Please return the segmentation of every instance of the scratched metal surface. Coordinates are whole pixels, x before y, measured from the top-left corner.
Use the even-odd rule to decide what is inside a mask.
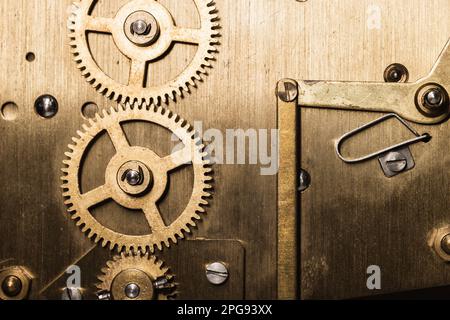
[[[219,53],[209,76],[189,95],[167,106],[191,122],[202,121],[204,128],[272,129],[276,127],[276,102],[274,88],[278,79],[382,80],[384,68],[392,62],[401,62],[409,67],[412,80],[426,74],[446,41],[450,26],[447,18],[450,6],[447,1],[389,0],[312,0],[302,3],[291,0],[216,0],[221,26]],[[430,128],[417,127],[436,136],[431,145],[413,147],[417,168],[395,180],[386,180],[375,162],[348,168],[336,159],[331,146],[334,138],[378,115],[349,112],[303,110],[302,115],[303,164],[313,175],[313,186],[302,198],[302,283],[304,298],[342,298],[369,294],[365,288],[365,269],[369,263],[383,266],[383,289],[390,291],[447,284],[449,267],[441,263],[426,246],[426,234],[434,225],[446,222],[449,204],[445,193],[449,188],[446,166],[449,162],[447,147],[447,124]],[[0,152],[2,165],[0,169],[0,262],[27,266],[37,278],[33,282],[32,297],[36,298],[58,278],[68,265],[75,263],[89,253],[93,245],[68,218],[60,191],[61,163],[70,140],[83,123],[80,108],[87,101],[94,101],[102,108],[114,105],[98,94],[84,81],[72,61],[66,31],[67,10],[71,0],[5,0],[0,2],[0,28],[7,31],[0,34],[0,105],[13,100],[19,107],[18,119],[12,122],[0,119]],[[242,241],[245,251],[245,299],[268,299],[277,297],[277,257],[276,176],[260,176],[259,166],[215,165],[215,195],[205,218],[191,238],[234,239]],[[93,50],[99,60],[112,75],[121,78],[127,71],[127,64],[118,57],[110,41],[99,37],[93,39]],[[59,99],[60,111],[53,120],[41,120],[33,111],[34,99],[42,93],[50,93]],[[110,150],[107,144],[99,146],[92,156],[87,182],[93,184],[101,178]],[[187,195],[184,187],[190,180],[190,172],[182,172],[176,178],[174,194],[165,205],[167,213],[180,208],[180,200]],[[133,134],[137,141],[148,142],[151,136],[154,147],[164,151],[171,150],[166,133],[157,131],[146,133],[139,126]],[[369,6],[375,4],[381,8],[382,22],[380,29],[368,30],[367,25]],[[172,2],[172,8],[182,22],[191,22],[192,2]],[[177,49],[177,56],[167,65],[162,64],[155,76],[173,68],[170,64],[185,60],[192,53],[191,48]],[[112,14],[121,1],[98,0],[101,14]],[[138,226],[140,221],[124,220],[121,210],[112,204],[105,211],[115,213],[116,221]],[[85,271],[92,279],[106,258],[102,256]],[[392,128],[372,137],[376,143],[396,135]],[[30,64],[24,57],[29,50],[36,54],[36,60]],[[180,245],[160,254],[175,257]],[[170,258],[177,270],[188,262]]]

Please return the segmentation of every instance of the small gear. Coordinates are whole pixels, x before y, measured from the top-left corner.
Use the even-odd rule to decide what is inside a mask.
[[[101,282],[96,287],[100,290],[97,295],[102,299],[123,300],[167,300],[175,298],[177,285],[174,282],[174,277],[164,265],[163,261],[158,261],[155,256],[147,255],[122,255],[114,257],[112,261],[107,261],[107,266],[101,270],[103,274],[97,277]]]
[[[211,62],[214,58],[213,54],[216,50],[218,30],[216,9],[213,0],[194,0],[200,19],[201,25],[200,29],[179,27],[174,22],[172,15],[165,6],[155,0],[136,0],[130,1],[121,7],[114,18],[104,18],[91,16],[92,10],[96,4],[96,0],[81,0],[73,4],[68,24],[70,41],[75,61],[82,74],[96,90],[111,99],[121,103],[153,104],[167,103],[169,98],[175,100],[176,95],[182,96],[182,92],[189,92],[189,86],[196,87],[196,81],[201,81],[203,75],[207,74],[206,69],[212,67]],[[116,46],[131,62],[129,79],[127,84],[122,84],[108,76],[98,65],[90,50],[87,36],[87,32],[95,32],[112,34]],[[146,76],[150,63],[159,59],[169,51],[173,43],[182,43],[199,45],[195,56],[186,68],[174,79],[164,84],[156,86],[146,86]]]
[[[192,127],[177,115],[161,107],[151,106],[152,107],[123,106],[119,105],[117,109],[105,110],[102,116],[98,114],[94,120],[90,120],[88,125],[83,125],[84,131],[78,131],[78,137],[73,138],[74,144],[69,146],[70,152],[65,153],[68,159],[63,161],[65,167],[61,170],[64,172],[62,189],[71,217],[87,236],[104,247],[109,244],[111,250],[140,252],[154,251],[155,247],[162,251],[163,245],[167,247],[185,237],[185,233],[190,233],[190,227],[196,226],[196,221],[201,219],[200,214],[205,212],[204,206],[208,204],[207,198],[212,195],[207,191],[213,187],[209,183],[212,179],[209,161],[204,158],[208,155],[203,151],[204,146]],[[166,157],[161,157],[150,149],[130,145],[120,123],[133,121],[154,123],[168,129],[182,141],[183,147]],[[81,192],[80,179],[80,171],[85,154],[96,137],[106,131],[109,135],[117,152],[107,166],[104,185],[87,192]],[[194,174],[193,188],[190,200],[184,210],[175,221],[167,225],[162,217],[157,204],[167,190],[169,173],[187,164],[192,165]],[[142,210],[152,233],[138,236],[120,233],[106,227],[96,220],[89,210],[109,199],[130,210]]]

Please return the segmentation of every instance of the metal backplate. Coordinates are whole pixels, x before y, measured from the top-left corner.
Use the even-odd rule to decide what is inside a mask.
[[[233,288],[216,293],[223,299],[241,297],[240,280],[245,282],[245,299],[273,299],[279,296],[295,298],[295,288],[300,286],[303,298],[345,298],[450,284],[450,266],[437,257],[427,244],[428,232],[449,223],[449,122],[434,126],[416,126],[418,132],[429,132],[433,137],[432,142],[411,147],[417,167],[393,179],[386,179],[376,160],[356,165],[343,164],[334,154],[334,140],[352,129],[379,117],[372,113],[315,109],[301,109],[300,113],[301,165],[311,176],[312,184],[301,196],[301,229],[289,227],[300,232],[301,244],[296,252],[301,268],[298,282],[291,284],[297,273],[295,268],[286,267],[284,277],[278,277],[278,257],[277,176],[261,176],[259,165],[214,165],[214,196],[203,220],[189,238],[232,239],[245,246],[245,266]],[[450,35],[450,3],[446,0],[310,0],[303,2],[292,0],[216,0],[217,13],[220,18],[220,45],[208,77],[183,98],[169,104],[169,108],[190,122],[201,121],[204,129],[274,129],[278,127],[274,88],[278,80],[285,78],[354,81],[382,81],[385,68],[395,61],[408,67],[411,81],[427,75]],[[93,101],[101,110],[115,105],[90,87],[77,69],[68,43],[67,28],[68,9],[74,0],[1,0],[0,5],[0,106],[13,101],[18,107],[15,121],[0,119],[0,262],[13,260],[15,266],[23,266],[33,274],[30,298],[59,297],[60,286],[51,286],[69,266],[82,260],[96,245],[86,238],[69,218],[60,189],[62,161],[71,139],[86,121],[81,114],[82,105]],[[98,62],[113,79],[126,80],[130,70],[128,62],[117,52],[113,41],[101,35],[92,35],[91,48]],[[111,146],[104,141],[100,143],[86,161],[89,169],[82,180],[91,187],[104,179],[105,165],[111,156]],[[149,130],[139,124],[129,130],[134,142],[148,144],[163,154],[172,150],[170,134],[159,128]],[[184,64],[192,58],[194,47],[174,45],[172,54],[156,62],[151,77],[158,82],[162,76],[172,76],[178,63]],[[189,248],[190,242],[163,251],[162,257],[181,275],[204,263],[205,257],[178,251]],[[164,208],[165,212],[179,211],[193,181],[188,169],[175,175]],[[192,1],[160,0],[171,9],[180,24],[194,27],[199,24]],[[59,113],[51,119],[40,118],[34,110],[35,99],[44,94],[52,94],[59,101]],[[121,207],[110,204],[97,215],[116,223],[135,227],[138,233],[141,222],[133,215],[125,216]],[[101,252],[83,270],[82,277],[91,284],[110,256],[109,252],[97,247]],[[382,270],[382,291],[372,292],[366,286],[368,265],[379,265]],[[235,259],[242,266],[242,249],[230,244],[229,250],[204,249],[215,259],[224,258]],[[111,17],[126,0],[99,0],[95,14]],[[387,142],[391,137],[402,138],[393,126],[376,134],[366,133],[377,143]],[[207,298],[212,289],[203,281],[200,287],[185,291],[185,298]],[[357,153],[366,154],[366,144],[356,144]]]
[[[433,137],[432,142],[411,147],[416,164],[415,168],[393,179],[386,178],[376,160],[354,165],[342,163],[333,150],[336,139],[353,128],[376,119],[381,115],[354,111],[317,110],[301,108],[301,167],[310,173],[313,183],[307,191],[301,194],[301,289],[303,299],[360,297],[450,284],[450,267],[431,250],[427,243],[430,231],[449,222],[450,184],[448,141],[450,125],[446,122],[433,126],[415,126],[419,132],[429,132]],[[327,79],[347,81],[383,81],[383,71],[390,63],[399,62],[408,66],[412,82],[427,75],[446,43],[450,32],[450,26],[443,17],[450,12],[450,4],[446,1],[337,1],[329,2],[311,1],[310,5],[328,22],[329,29],[316,24],[309,35],[323,40],[310,42],[310,50],[323,60],[310,66],[308,74],[316,79]],[[407,132],[392,124],[387,124],[381,130],[369,132],[350,147],[359,154],[366,154],[376,146],[386,146],[407,137]],[[369,290],[367,286],[368,268],[373,265],[381,267],[382,290]],[[434,15],[432,25],[426,16]],[[352,5],[352,15],[345,14]],[[427,30],[427,36],[417,30]],[[440,7],[440,13],[432,7]]]

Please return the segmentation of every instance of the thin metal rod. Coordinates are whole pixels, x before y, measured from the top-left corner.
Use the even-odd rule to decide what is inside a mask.
[[[346,163],[357,163],[369,160],[380,156],[394,150],[421,142],[428,142],[431,140],[431,136],[427,133],[421,135],[406,121],[397,114],[391,113],[362,126],[348,133],[343,136],[337,141],[335,146],[337,155],[340,159]],[[411,139],[375,152],[359,158],[351,159],[346,158],[342,155],[341,150],[342,146],[345,141],[359,133],[368,129],[391,118],[395,118],[399,120],[409,131],[413,133],[416,137]]]

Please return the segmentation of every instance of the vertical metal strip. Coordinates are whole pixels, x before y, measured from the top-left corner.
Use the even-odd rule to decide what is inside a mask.
[[[277,252],[278,256],[278,298],[283,300],[298,299],[299,276],[298,278],[298,228],[297,199],[297,120],[298,98],[298,84],[292,80],[281,80],[278,86],[277,93],[277,103],[279,138],[279,161],[277,210],[278,218],[278,248]]]

